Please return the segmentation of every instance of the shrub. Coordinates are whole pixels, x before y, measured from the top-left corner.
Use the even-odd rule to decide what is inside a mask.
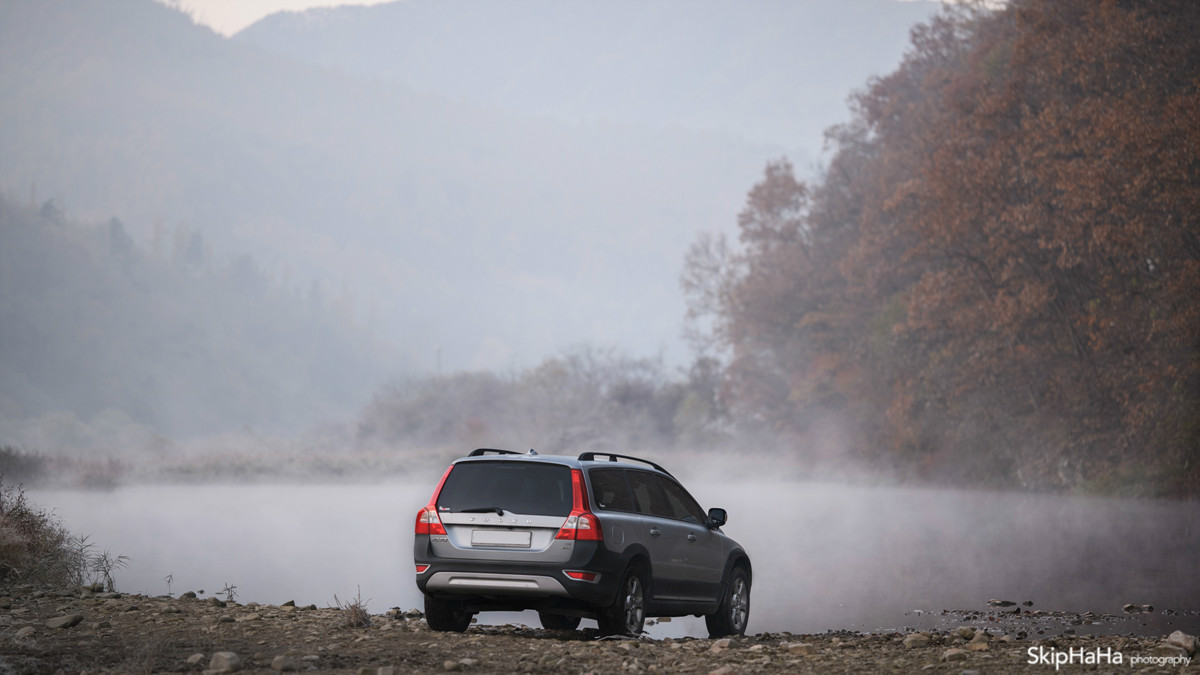
[[[108,590],[114,590],[112,571],[127,566],[128,558],[123,555],[112,556],[107,550],[96,554],[87,537],[71,535],[57,517],[42,508],[28,502],[22,486],[6,487],[0,473],[0,581],[17,581],[57,586],[90,584],[94,582]]]

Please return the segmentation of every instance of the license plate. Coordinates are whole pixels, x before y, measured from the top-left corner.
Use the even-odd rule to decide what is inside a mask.
[[[473,546],[527,548],[531,547],[531,532],[493,529],[477,529],[472,531],[471,542]]]

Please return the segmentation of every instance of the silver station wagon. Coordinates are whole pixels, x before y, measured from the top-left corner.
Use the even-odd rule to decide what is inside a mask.
[[[752,566],[745,550],[720,530],[727,520],[725,509],[711,508],[706,513],[682,485],[657,463],[620,454],[587,452],[574,457],[481,448],[450,464],[427,505],[418,512],[415,525],[414,560],[417,586],[424,595],[427,624],[435,630],[464,632],[477,612],[535,609],[544,628],[573,631],[584,617],[596,619],[602,634],[640,634],[648,617],[704,615],[710,636],[744,635],[749,617]]]

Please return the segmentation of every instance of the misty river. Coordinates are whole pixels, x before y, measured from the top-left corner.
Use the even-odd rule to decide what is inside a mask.
[[[817,633],[832,630],[878,631],[939,625],[942,610],[985,610],[989,598],[1033,602],[1032,609],[1090,612],[1121,617],[1069,628],[1081,632],[1164,634],[1177,628],[1200,633],[1200,581],[1195,556],[1200,549],[1200,505],[1196,503],[784,482],[723,484],[684,481],[703,505],[727,507],[731,517],[723,530],[747,548],[755,567],[749,632]],[[128,566],[114,573],[117,590],[155,595],[193,590],[215,595],[232,584],[239,602],[316,604],[323,607],[361,595],[372,613],[423,606],[413,581],[411,549],[414,515],[428,499],[434,482],[423,483],[186,485],[129,486],[110,491],[30,490],[30,499],[58,514],[71,531],[86,535],[102,550],[129,556]],[[703,620],[689,617],[649,628],[651,637],[706,636]],[[519,622],[539,626],[535,612],[519,614],[480,614],[483,623]],[[1125,603],[1153,604],[1154,614],[1123,615]]]

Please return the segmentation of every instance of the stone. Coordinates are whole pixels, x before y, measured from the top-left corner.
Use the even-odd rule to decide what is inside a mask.
[[[1176,630],[1167,637],[1166,644],[1176,646],[1185,650],[1189,656],[1195,656],[1197,649],[1197,638],[1182,631]]]
[[[789,643],[786,648],[789,653],[795,655],[809,656],[816,655],[817,651],[815,646],[809,643]]]
[[[222,608],[226,607],[226,602],[219,599],[215,597],[211,597],[208,601],[209,604],[215,607]]]
[[[66,629],[71,628],[79,624],[83,620],[83,616],[78,614],[72,614],[53,618],[46,621],[45,624],[48,628],[55,629]]]
[[[15,636],[19,639],[24,639],[33,636],[37,631],[31,626],[26,626],[16,631]]]
[[[930,642],[930,636],[920,633],[912,633],[904,637],[903,642],[906,649],[910,649],[926,647]]]
[[[710,648],[710,652],[718,653],[727,649],[731,646],[732,642],[731,638],[723,638],[715,641]]]
[[[443,669],[446,671],[457,671],[461,669],[461,665],[456,661],[451,660],[447,660],[443,662]]]
[[[203,653],[194,653],[186,659],[186,663],[190,665],[195,665],[199,664],[203,661],[205,657]]]
[[[1011,607],[1017,604],[1011,601],[1005,600],[999,600],[993,598],[988,601],[987,605],[994,607]]]
[[[283,655],[279,655],[274,657],[271,663],[271,669],[278,672],[293,672],[302,670],[304,666],[303,662],[295,657]]]
[[[8,597],[0,598],[0,609],[4,610],[8,610],[12,608],[12,599]]]
[[[459,662],[463,667],[468,668],[472,668],[478,664],[478,660],[473,658],[460,658]],[[382,672],[378,675],[388,675]]]
[[[985,641],[977,641],[973,640],[967,644],[967,649],[973,651],[987,651],[990,649],[989,644]]]
[[[210,660],[208,671],[209,670],[219,673],[236,672],[241,666],[241,658],[234,652],[224,651],[214,653]]]
[[[195,592],[191,591],[188,591],[180,595],[180,599],[196,599],[197,596]]]
[[[1186,649],[1172,644],[1164,644],[1155,645],[1151,652],[1152,656],[1172,657],[1181,658],[1187,658],[1189,655]]]
[[[974,638],[975,634],[975,630],[967,626],[959,626],[954,632],[954,634],[966,640],[970,640]]]
[[[709,671],[709,675],[730,675],[734,672],[732,666],[726,665],[719,668]]]
[[[296,605],[295,601],[294,600],[290,600],[285,602],[280,606],[283,607],[295,607]]]
[[[939,659],[944,662],[950,662],[966,660],[968,656],[968,651],[961,649],[953,648],[945,651]]]

